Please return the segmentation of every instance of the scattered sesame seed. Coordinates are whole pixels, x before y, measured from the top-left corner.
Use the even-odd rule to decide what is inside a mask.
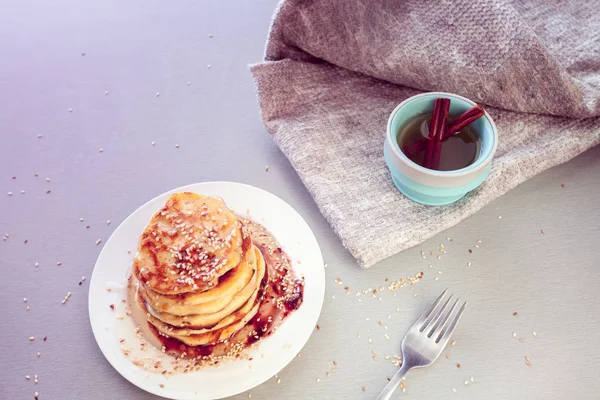
[[[513,312],[513,316],[518,316],[518,312]]]
[[[86,278],[85,276],[82,276],[81,280],[84,282],[85,282]]]
[[[34,395],[37,399],[38,396],[38,394],[37,390],[34,394]]]
[[[500,215],[496,218],[501,219],[502,219],[502,216]]]
[[[357,334],[357,339],[360,339],[360,334]]]
[[[45,182],[51,182],[51,180],[48,176],[45,180],[47,181]]]
[[[269,170],[269,166],[267,165],[265,165],[265,171],[268,172]]]
[[[37,262],[35,262],[34,265],[35,267],[39,267],[39,263]]]
[[[21,190],[21,194],[25,194],[25,190]]]
[[[248,398],[251,398],[252,396],[249,392],[248,394]]]
[[[62,301],[62,304],[65,304],[71,296],[71,292],[68,292],[67,294]]]
[[[436,281],[440,280],[439,279],[439,276],[437,276],[433,279]]]
[[[318,384],[320,382],[320,378],[317,378],[316,381]]]
[[[281,381],[281,380],[279,377],[277,380],[278,385],[280,383]]]
[[[213,34],[209,34],[209,38],[213,38]]]
[[[467,381],[466,379],[464,382],[464,385],[468,385],[469,383],[468,379]]]
[[[42,355],[41,354],[40,352],[37,352],[37,356],[38,358]]]
[[[459,363],[457,363],[456,366],[457,368],[461,368],[461,364]]]
[[[23,302],[27,302],[27,298],[24,297],[23,300]]]
[[[457,392],[456,388],[452,388],[452,390],[455,394]]]
[[[396,312],[400,312],[400,308],[396,308]]]
[[[73,110],[74,109],[70,108],[69,107],[68,112],[72,112]]]
[[[156,94],[156,97],[159,97],[160,95],[160,94],[158,91]]]
[[[151,144],[153,146],[155,146],[155,141],[152,141]]]
[[[331,374],[327,371],[325,375],[327,376],[325,377],[329,377],[330,375]]]
[[[517,336],[516,332],[513,332],[513,337],[516,338]]]
[[[537,334],[536,332],[532,332],[532,334],[534,337],[538,335]]]
[[[337,366],[338,365],[337,361],[334,360],[333,363],[333,365]]]
[[[30,338],[29,336],[29,341],[34,341],[35,339],[32,335]]]
[[[369,338],[368,341],[369,344],[372,343],[372,339]]]
[[[363,392],[366,391],[366,387],[364,386],[362,386],[362,390]]]
[[[452,346],[456,345],[456,340],[453,340],[451,343]]]
[[[97,245],[98,245],[103,241],[101,239],[97,239],[96,244]]]
[[[187,84],[189,87],[191,84],[191,82],[188,81]]]
[[[541,234],[545,234],[544,230],[542,228],[541,230]]]
[[[446,354],[446,358],[449,359],[450,358],[450,354]]]
[[[470,381],[473,382],[474,382],[474,377],[470,377]]]
[[[27,375],[24,377],[28,380],[30,380],[30,376],[28,375]]]
[[[473,264],[470,262],[469,262],[467,263],[467,267],[469,267]]]
[[[211,65],[209,65],[211,64],[207,65],[207,69],[211,69]]]
[[[159,384],[159,387],[164,388],[164,384]]]
[[[99,151],[99,153],[102,153],[103,152],[103,148],[100,148]]]
[[[8,192],[7,194],[8,196],[12,196],[13,193],[12,192]]]
[[[438,255],[437,258],[439,261],[441,259],[441,255]]]
[[[330,296],[332,297],[330,298],[335,299],[335,296],[333,295]]]
[[[30,306],[26,306],[26,310],[29,311],[30,310]]]
[[[109,225],[111,224],[111,221],[109,220],[107,220],[106,224]]]
[[[105,95],[109,95],[107,94],[110,92],[106,91],[104,93]]]

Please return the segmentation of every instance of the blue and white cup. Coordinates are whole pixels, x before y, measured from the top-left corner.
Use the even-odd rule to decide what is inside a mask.
[[[479,186],[486,179],[490,172],[492,159],[497,148],[498,138],[496,126],[488,113],[475,121],[470,125],[479,137],[481,141],[481,147],[476,160],[465,168],[449,171],[438,171],[425,168],[411,161],[401,150],[397,141],[397,135],[401,127],[414,117],[432,111],[435,98],[445,97],[451,100],[449,114],[454,115],[461,114],[477,104],[473,101],[458,95],[440,92],[431,92],[417,95],[409,98],[398,105],[391,114],[388,121],[386,138],[384,146],[384,157],[395,185],[405,196],[414,201],[425,205],[438,206],[451,204],[463,198],[466,194]]]

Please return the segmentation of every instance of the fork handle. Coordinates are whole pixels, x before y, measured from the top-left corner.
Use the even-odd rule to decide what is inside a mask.
[[[376,399],[377,400],[389,400],[399,384],[401,380],[406,374],[410,368],[406,363],[403,363],[401,367],[397,371]]]

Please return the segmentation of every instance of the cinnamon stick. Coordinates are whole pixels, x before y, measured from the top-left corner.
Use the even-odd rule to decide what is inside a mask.
[[[436,129],[434,140],[434,150],[431,159],[429,168],[431,169],[438,170],[440,161],[442,143],[444,135],[446,132],[447,123],[446,122],[448,115],[450,104],[450,99],[443,98],[439,100],[441,104],[440,106],[441,108],[438,125]]]
[[[432,114],[432,117],[429,126],[429,140],[428,138],[426,149],[423,166],[426,168],[432,168],[437,163],[439,166],[439,153],[437,150],[437,142],[439,142],[441,147],[442,136],[445,130],[446,120],[450,104],[450,100],[446,98],[435,98]]]
[[[484,115],[484,111],[482,107],[478,105],[476,105],[459,116],[449,123],[441,141],[445,141],[465,127],[479,118]],[[403,147],[402,150],[404,154],[411,158],[423,151],[427,148],[428,138],[423,138],[409,145]]]

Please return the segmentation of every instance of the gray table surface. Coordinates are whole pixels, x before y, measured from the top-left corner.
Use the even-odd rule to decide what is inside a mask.
[[[410,372],[405,393],[398,392],[394,398],[421,399],[453,398],[474,399],[599,399],[600,288],[596,250],[600,233],[600,147],[525,183],[455,227],[366,271],[359,268],[329,227],[295,173],[264,130],[257,107],[253,83],[246,64],[260,60],[275,0],[223,2],[213,1],[96,1],[3,1],[0,16],[0,235],[11,235],[0,243],[1,303],[0,399],[32,399],[36,390],[40,399],[156,399],[121,378],[103,357],[93,338],[87,311],[88,280],[79,285],[82,276],[89,277],[101,247],[118,224],[146,200],[175,187],[200,181],[227,180],[249,183],[275,193],[296,208],[314,230],[328,264],[326,297],[319,326],[298,357],[279,374],[280,383],[273,379],[250,391],[253,399],[373,399],[395,368],[384,356],[397,354],[401,337],[430,301],[447,287],[469,300],[469,307],[455,335],[456,345],[431,367]],[[373,297],[353,293],[386,285],[386,278],[395,280],[424,271],[422,282]],[[442,258],[422,258],[419,251],[438,251],[440,242],[448,251]],[[60,304],[67,292],[73,292],[67,304]],[[337,361],[337,372],[326,376]]]

